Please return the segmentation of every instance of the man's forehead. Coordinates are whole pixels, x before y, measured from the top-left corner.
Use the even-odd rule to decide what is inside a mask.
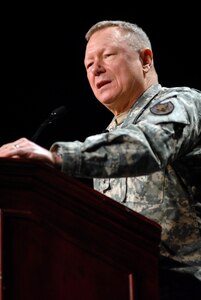
[[[86,49],[87,52],[92,52],[96,49],[100,49],[100,47],[105,48],[119,47],[120,46],[119,42],[122,42],[123,44],[123,38],[118,29],[119,28],[115,28],[111,27],[110,28],[106,28],[99,30],[93,34],[87,44]],[[108,29],[110,30],[105,30]]]
[[[111,40],[118,40],[123,38],[122,31],[123,30],[117,27],[111,26],[112,27],[108,27],[99,29],[93,33],[88,42],[88,44],[92,43],[94,39],[95,40],[98,39]]]

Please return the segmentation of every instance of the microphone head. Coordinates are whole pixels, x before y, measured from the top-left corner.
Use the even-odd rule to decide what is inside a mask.
[[[53,110],[49,117],[43,122],[35,133],[32,137],[31,140],[35,142],[38,138],[41,133],[48,125],[52,124],[53,121],[58,119],[64,116],[66,112],[66,108],[65,106],[61,106]]]
[[[50,115],[49,120],[54,120],[56,119],[64,116],[66,112],[66,108],[65,106],[61,106],[57,108],[52,111]]]

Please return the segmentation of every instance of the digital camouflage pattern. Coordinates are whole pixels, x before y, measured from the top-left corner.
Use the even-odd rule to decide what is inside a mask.
[[[94,188],[100,192],[162,225],[161,248],[161,256],[171,261],[171,268],[181,272],[191,273],[201,280],[201,184],[200,178],[201,174],[201,92],[187,87],[166,88],[158,84],[148,89],[133,106],[120,124],[114,118],[108,128],[108,132],[88,137],[84,142],[77,141],[73,142],[59,142],[52,145],[51,150],[63,156],[64,162],[61,170],[71,176],[94,178]]]

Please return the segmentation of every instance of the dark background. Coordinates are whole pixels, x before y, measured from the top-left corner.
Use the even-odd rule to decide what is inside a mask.
[[[112,116],[94,97],[89,87],[84,68],[85,34],[89,27],[98,21],[105,19],[119,19],[137,23],[146,31],[150,38],[153,47],[155,64],[161,84],[167,87],[185,85],[201,89],[200,72],[201,68],[200,41],[200,9],[192,2],[175,8],[175,3],[163,2],[159,5],[143,2],[137,6],[135,2],[127,4],[123,2],[117,3],[110,3],[110,11],[108,8],[109,2],[93,2],[88,6],[84,2],[82,7],[77,3],[71,3],[71,8],[65,5],[43,5],[39,4],[19,5],[7,7],[2,11],[4,17],[1,38],[1,71],[2,75],[1,90],[0,145],[24,136],[30,139],[42,122],[49,116],[53,109],[65,104],[67,111],[65,117],[50,125],[39,137],[37,143],[48,148],[55,140],[83,140],[89,135],[100,132],[106,127]]]

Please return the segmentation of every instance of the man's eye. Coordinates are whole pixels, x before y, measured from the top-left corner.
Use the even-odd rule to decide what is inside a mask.
[[[92,61],[91,63],[88,63],[86,68],[88,69],[93,65]]]
[[[112,53],[109,53],[105,54],[105,57],[109,57],[113,55]]]
[[[108,53],[104,55],[104,58],[109,58],[114,56],[116,54],[114,53]]]

